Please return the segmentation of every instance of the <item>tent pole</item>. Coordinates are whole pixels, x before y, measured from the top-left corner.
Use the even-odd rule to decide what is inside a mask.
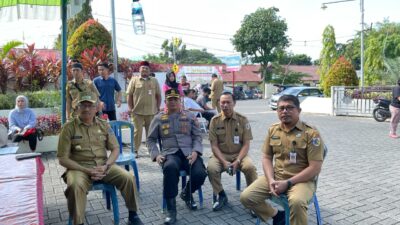
[[[61,0],[61,6],[62,32],[61,36],[62,40],[62,69],[61,73],[62,77],[61,82],[61,90],[62,88],[61,97],[62,107],[61,114],[62,112],[61,122],[63,125],[66,121],[66,93],[67,73],[67,0]]]

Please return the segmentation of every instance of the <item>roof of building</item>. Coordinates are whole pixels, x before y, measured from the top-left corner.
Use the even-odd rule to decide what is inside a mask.
[[[236,72],[235,73],[235,82],[260,82],[262,81],[259,70],[261,66],[257,65],[242,65],[240,70]],[[222,78],[223,81],[228,82],[232,82],[233,80],[232,72],[225,72],[221,74]]]
[[[294,72],[299,72],[304,73],[310,75],[310,76],[303,77],[301,80],[306,81],[319,81],[320,76],[319,75],[317,72],[318,68],[318,66],[312,65],[291,65],[287,68],[291,71]]]

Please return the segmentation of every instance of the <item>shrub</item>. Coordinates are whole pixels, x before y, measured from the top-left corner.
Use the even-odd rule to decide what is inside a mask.
[[[348,62],[343,56],[336,60],[336,61],[333,65],[331,69],[330,69],[326,78],[325,79],[323,86],[325,96],[330,96],[331,94],[331,87],[334,86],[358,86],[358,80],[355,69],[354,68],[350,62]]]
[[[29,102],[29,107],[32,108],[47,108],[60,107],[61,105],[61,95],[60,91],[36,91],[38,92],[17,93],[19,94],[14,93],[10,94],[12,93],[6,95],[0,94],[0,109],[13,109],[15,106],[15,100],[18,95],[24,95],[28,98]]]
[[[61,120],[59,115],[40,115],[42,116],[37,116],[37,122],[36,127],[42,130],[43,131],[45,136],[56,135],[60,134],[61,128]],[[3,124],[8,130],[8,118],[6,117],[0,117],[0,124]]]
[[[97,46],[106,46],[106,53],[111,47],[111,36],[104,26],[95,20],[90,19],[84,23],[76,29],[74,33],[68,41],[68,46],[67,53],[71,58],[80,59],[82,52],[86,49],[91,49]]]

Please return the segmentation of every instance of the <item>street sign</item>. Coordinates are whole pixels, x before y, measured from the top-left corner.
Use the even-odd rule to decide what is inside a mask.
[[[233,55],[235,56],[227,56],[219,57],[220,60],[225,64],[226,64],[226,71],[229,72],[239,71],[241,66],[241,57],[237,55]]]
[[[177,74],[179,70],[179,66],[177,64],[173,64],[172,69],[172,71],[176,74]]]

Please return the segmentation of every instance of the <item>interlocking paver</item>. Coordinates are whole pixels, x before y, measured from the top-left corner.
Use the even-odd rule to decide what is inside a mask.
[[[398,157],[400,140],[388,138],[388,122],[380,123],[368,118],[342,117],[302,113],[302,119],[317,127],[329,149],[319,180],[317,192],[324,224],[340,225],[361,224],[400,224],[400,181],[399,177],[400,165]],[[203,187],[204,203],[204,208],[193,212],[189,211],[181,200],[177,197],[178,217],[178,224],[208,224],[212,225],[235,224],[255,224],[255,220],[244,208],[239,201],[240,192],[236,190],[234,177],[223,174],[222,181],[229,198],[229,205],[219,212],[212,212],[212,190],[208,179]],[[138,159],[141,186],[139,214],[145,224],[162,224],[164,216],[161,211],[162,175],[159,166],[148,158],[145,148],[139,151],[142,157]],[[60,177],[65,169],[58,164],[55,153],[46,153],[42,157],[46,167],[44,178],[44,198],[45,207],[44,211],[45,223],[51,225],[67,224],[68,215],[64,193],[65,185]],[[268,127],[277,121],[276,113],[268,109],[265,100],[250,100],[248,101],[238,101],[236,109],[248,117],[252,127],[254,141],[251,142],[250,154],[258,170],[259,175],[263,174],[260,160],[261,154],[261,149]],[[101,192],[89,192],[86,219],[88,224],[95,225],[109,225],[113,223],[113,212],[107,210]],[[120,224],[127,224],[128,214],[122,198],[119,193],[120,219]],[[205,135],[203,142],[205,149],[203,158],[206,164],[211,153],[210,145]],[[313,206],[309,206],[309,224],[316,224],[315,212]],[[243,174],[241,179],[243,191],[246,185]],[[195,199],[199,196],[195,193]]]

